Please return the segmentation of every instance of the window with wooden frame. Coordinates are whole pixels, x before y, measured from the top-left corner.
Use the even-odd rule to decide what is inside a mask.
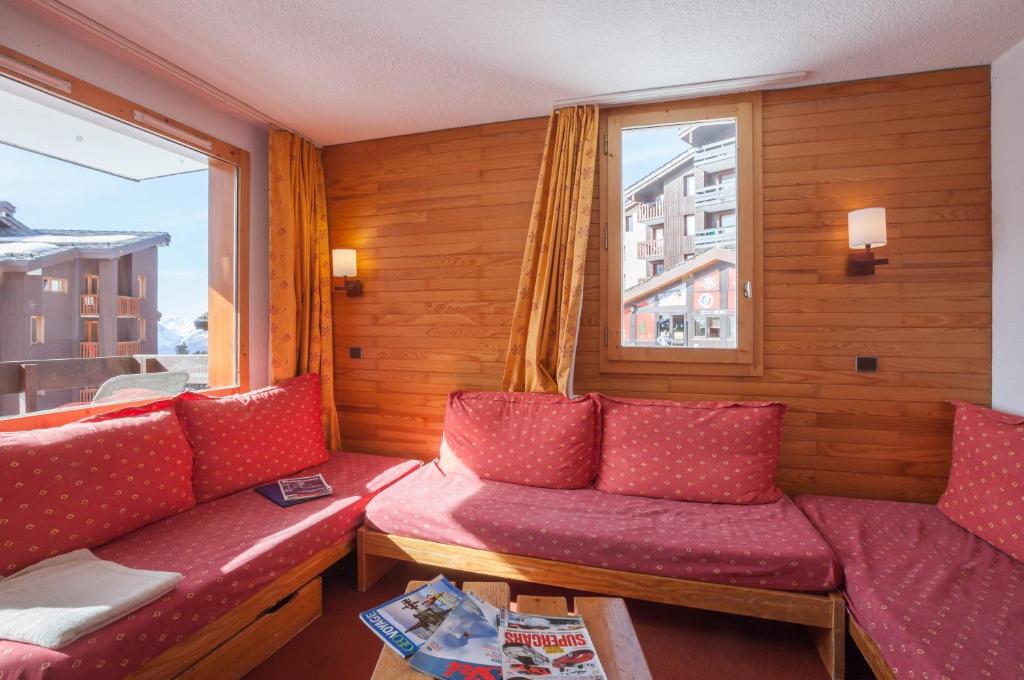
[[[211,394],[225,394],[248,389],[248,283],[247,279],[250,164],[248,152],[0,45],[0,106],[14,113],[4,119],[2,135],[11,145],[0,152],[27,154],[28,163],[11,166],[38,174],[40,191],[46,186],[45,164],[62,163],[68,173],[91,174],[78,189],[80,194],[99,193],[120,181],[128,193],[133,185],[149,183],[151,191],[159,183],[200,202],[167,223],[182,233],[148,232],[102,224],[100,232],[83,229],[86,224],[53,224],[54,220],[26,213],[12,232],[57,227],[67,252],[47,252],[44,265],[79,271],[72,284],[43,284],[46,291],[74,292],[72,322],[51,330],[54,355],[33,356],[34,372],[31,396],[19,366],[29,357],[0,356],[0,431],[57,424],[82,417],[82,408],[62,409],[50,396],[97,386],[113,375],[143,371],[135,355],[166,357],[170,370],[195,370]],[[173,347],[162,347],[165,329],[187,336],[191,353],[208,355],[184,360]],[[149,203],[140,195],[117,203],[127,225],[148,220],[131,218]],[[40,266],[8,258],[2,266],[4,284]],[[130,319],[137,320],[138,340],[126,336]],[[72,372],[57,369],[67,360],[80,362]],[[196,333],[195,319],[206,318],[205,334]],[[43,335],[32,318],[32,341]],[[55,384],[74,373],[76,385]],[[118,406],[86,407],[90,413]],[[35,255],[31,248],[22,248],[27,260]],[[2,197],[16,207],[19,197]],[[192,276],[181,274],[188,266],[196,269]],[[46,406],[36,401],[45,390]],[[24,204],[41,205],[25,196]]]
[[[65,278],[43,277],[42,282],[43,292],[62,293],[68,293],[68,282]]]
[[[30,320],[30,344],[34,345],[45,344],[45,316],[32,316]]]
[[[761,165],[760,96],[756,93],[710,99],[615,108],[601,112],[605,151],[600,164],[601,256],[601,368],[602,372],[713,375],[760,375],[763,371],[762,358]]]

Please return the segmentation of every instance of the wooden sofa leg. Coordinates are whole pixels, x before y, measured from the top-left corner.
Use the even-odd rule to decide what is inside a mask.
[[[832,680],[843,680],[845,676],[845,638],[846,620],[845,601],[839,593],[831,593],[829,597],[832,604],[832,628],[810,628],[818,652]]]
[[[368,553],[366,549],[365,528],[360,527],[357,534],[357,588],[359,592],[365,592],[378,582],[397,562],[397,560]]]

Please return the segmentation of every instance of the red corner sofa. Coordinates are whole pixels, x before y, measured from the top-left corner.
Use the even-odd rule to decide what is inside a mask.
[[[597,394],[569,400],[555,395],[455,392],[448,399],[440,459],[420,468],[370,501],[359,537],[360,589],[367,589],[398,559],[498,576],[803,624],[815,631],[824,662],[834,677],[841,677],[845,618],[842,599],[834,592],[842,577],[831,548],[792,501],[774,486],[784,405],[772,403],[687,403],[613,398]]]
[[[0,640],[0,679],[90,678],[240,677],[320,615],[320,572],[354,548],[354,535],[369,499],[420,465],[415,461],[325,450],[320,424],[318,377],[305,376],[278,386],[232,397],[210,399],[188,394],[140,408],[132,408],[56,428],[0,435],[0,576],[7,576],[41,559],[86,546],[102,558],[136,568],[181,572],[185,577],[172,592],[118,621],[56,650]],[[293,473],[312,474],[320,472],[333,487],[334,495],[284,509],[249,488]]]
[[[836,551],[846,577],[843,590],[849,609],[851,634],[878,678],[886,680],[904,677],[941,680],[1024,679],[1024,537],[1024,417],[957,402],[953,437],[953,463],[949,483],[937,506],[909,503],[801,495],[795,501]]]

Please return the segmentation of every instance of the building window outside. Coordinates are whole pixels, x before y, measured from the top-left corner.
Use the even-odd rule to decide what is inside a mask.
[[[144,300],[147,296],[146,292],[147,290],[147,276],[137,276],[137,297]]]
[[[30,343],[33,345],[45,344],[45,316],[32,316],[30,320]]]
[[[43,277],[42,284],[44,292],[61,293],[68,293],[68,283],[67,279],[50,277]]]
[[[726,375],[760,374],[759,296],[754,284],[755,228],[761,228],[753,199],[760,182],[759,163],[755,163],[755,110],[759,112],[759,95],[742,95],[732,103],[706,105],[683,103],[673,106],[628,107],[604,112],[604,123],[609,133],[609,152],[602,162],[619,165],[619,172],[602,172],[601,195],[610,197],[602,205],[601,223],[608,223],[609,253],[622,253],[618,258],[602,258],[601,283],[603,291],[602,319],[607,340],[601,344],[602,370],[627,373],[634,371],[656,372],[654,361],[675,363],[680,374],[688,362],[720,364]],[[648,225],[647,238],[660,244],[624,242],[619,225],[629,223],[627,212]],[[661,211],[650,212],[651,196],[664,197]]]

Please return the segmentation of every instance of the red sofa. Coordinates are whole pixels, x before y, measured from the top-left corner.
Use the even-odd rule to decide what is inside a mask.
[[[496,393],[455,393],[449,398],[440,457],[371,499],[359,538],[360,588],[366,589],[398,559],[498,576],[799,623],[815,630],[825,662],[835,677],[841,676],[844,611],[841,597],[832,592],[842,580],[834,552],[795,505],[773,485],[784,406],[764,403],[685,403],[611,398],[595,395],[569,400],[557,396]]]
[[[218,677],[221,658],[234,678],[245,672],[234,655],[242,644],[251,651],[246,657],[257,664],[320,614],[320,572],[354,548],[354,535],[369,499],[421,465],[416,461],[324,450],[319,424],[318,385],[309,377],[285,385],[219,401],[185,397],[58,428],[0,435],[0,459],[7,474],[0,476],[0,545],[5,546],[0,574],[10,574],[29,563],[79,547],[90,547],[98,556],[134,568],[181,572],[185,577],[171,593],[117,621],[58,650],[0,640],[0,678],[116,678]],[[321,473],[333,487],[333,496],[282,509],[248,487],[285,475]]]

